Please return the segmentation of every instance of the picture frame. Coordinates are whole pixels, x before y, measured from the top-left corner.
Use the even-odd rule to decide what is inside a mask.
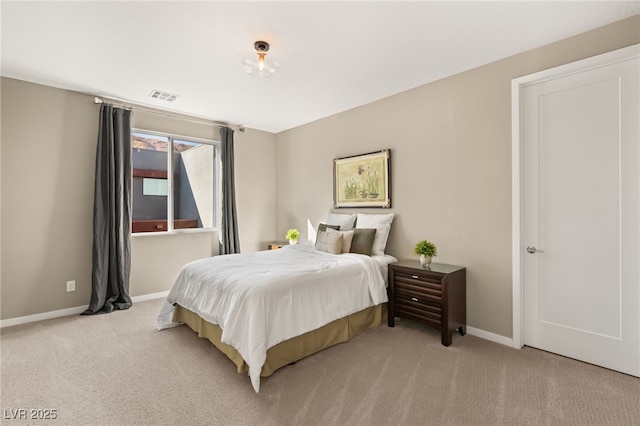
[[[334,208],[360,208],[364,207],[391,208],[390,181],[390,149],[347,157],[335,158],[333,163],[334,167]]]

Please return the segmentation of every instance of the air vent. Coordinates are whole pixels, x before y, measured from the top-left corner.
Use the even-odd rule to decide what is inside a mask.
[[[149,97],[160,100],[171,102],[175,101],[179,95],[174,94],[154,89],[149,95]]]

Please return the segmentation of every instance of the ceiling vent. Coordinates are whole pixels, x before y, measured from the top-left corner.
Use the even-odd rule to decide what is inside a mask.
[[[152,98],[164,101],[171,102],[175,101],[179,95],[174,94],[154,89],[149,95],[150,98]]]

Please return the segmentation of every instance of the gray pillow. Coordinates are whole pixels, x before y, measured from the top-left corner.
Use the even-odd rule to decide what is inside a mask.
[[[342,234],[334,230],[333,232],[326,231],[322,231],[318,233],[317,240],[315,245],[316,249],[330,253],[335,254],[341,254],[343,241]]]
[[[351,244],[350,252],[353,253],[368,255],[370,256],[376,232],[376,228],[354,228],[354,233],[353,238]]]
[[[319,223],[318,225],[317,234],[318,235],[321,233],[319,232],[324,232],[328,229],[340,230],[340,225],[331,225],[323,223]],[[318,241],[316,236],[316,243]]]

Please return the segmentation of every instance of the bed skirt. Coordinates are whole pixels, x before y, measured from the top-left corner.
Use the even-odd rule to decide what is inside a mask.
[[[320,328],[282,342],[269,349],[265,363],[261,371],[261,377],[271,376],[277,369],[334,345],[348,341],[367,329],[379,326],[387,319],[387,302],[379,305],[365,309],[343,318],[334,321]],[[197,314],[176,304],[174,314],[173,321],[186,324],[202,338],[206,338],[222,352],[236,365],[238,373],[248,373],[249,369],[243,358],[233,347],[221,342],[222,329],[218,325],[207,322]]]

